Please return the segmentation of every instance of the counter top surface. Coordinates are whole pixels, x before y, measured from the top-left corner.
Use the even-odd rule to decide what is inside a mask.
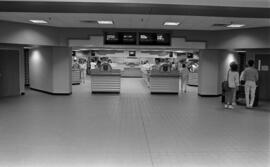
[[[155,71],[150,71],[150,77],[173,77],[178,78],[179,76],[179,75],[178,71],[165,72]]]
[[[100,71],[96,69],[92,70],[91,71],[91,75],[94,76],[121,76],[121,70],[115,69],[114,69],[111,71]]]

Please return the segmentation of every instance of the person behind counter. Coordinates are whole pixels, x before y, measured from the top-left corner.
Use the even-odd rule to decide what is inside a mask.
[[[99,59],[96,64],[95,69],[99,69],[100,71],[101,67],[101,61]]]
[[[259,79],[258,70],[254,68],[254,62],[253,60],[249,60],[248,62],[248,66],[243,72],[241,75],[240,80],[246,81],[245,82],[245,89],[246,107],[248,108],[252,108],[254,103],[255,97],[256,87],[257,87],[256,83],[258,80]]]
[[[155,63],[151,68],[151,70],[159,70],[161,65],[160,60],[160,58],[155,58]]]
[[[94,59],[91,59],[91,64],[90,62],[91,67],[91,71],[93,69],[95,69],[96,65],[96,61],[95,63]]]
[[[80,69],[80,66],[77,60],[75,58],[72,64],[72,69]]]

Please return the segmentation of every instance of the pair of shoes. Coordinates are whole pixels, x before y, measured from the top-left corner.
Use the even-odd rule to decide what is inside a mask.
[[[225,104],[224,107],[226,109],[228,109],[229,105],[227,104]]]
[[[229,105],[228,107],[229,109],[233,109],[235,108],[231,105]]]

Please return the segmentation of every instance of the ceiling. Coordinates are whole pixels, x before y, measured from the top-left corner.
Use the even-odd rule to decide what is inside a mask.
[[[228,24],[232,23],[239,24],[245,24],[245,28],[266,27],[270,27],[270,4],[269,0],[182,0],[137,0],[135,4],[130,0],[103,0],[99,1],[91,0],[79,0],[75,1],[67,0],[44,0],[36,1],[20,0],[14,1],[0,1],[0,20],[33,24],[28,20],[33,19],[41,19],[49,22],[43,26],[46,26],[76,28],[92,28],[139,29],[151,29],[174,30],[226,30],[230,28],[223,27],[216,27],[212,24]],[[115,23],[112,25],[100,25],[96,23],[86,23],[81,21],[95,21],[98,20],[111,20]],[[165,26],[162,24],[166,21],[174,21],[182,23],[178,26]],[[253,8],[249,6],[254,5]]]
[[[155,15],[121,14],[106,14],[84,13],[31,13],[9,12],[0,12],[0,16],[1,20],[28,23],[33,24],[28,20],[33,19],[40,19],[47,20],[48,22],[47,26],[63,27],[90,28],[115,28],[138,29],[153,29],[176,30],[225,30],[230,28],[222,27],[216,27],[212,24],[230,24],[232,21],[233,23],[246,24],[245,28],[264,27],[270,27],[270,19],[266,18],[247,18],[227,17],[189,16],[167,15]],[[96,23],[90,23],[80,22],[86,20],[90,21],[99,20],[113,20],[115,24],[111,25],[100,25]],[[182,23],[178,26],[165,26],[162,24],[166,21],[176,21]]]
[[[268,0],[136,0],[136,4],[137,3],[150,4],[169,4],[188,5],[193,5],[212,6],[220,6],[239,7],[262,7],[260,8],[270,7],[270,1]],[[103,3],[134,3],[135,1],[133,0],[76,0],[76,2],[80,2]],[[8,0],[11,1],[20,1],[25,2],[29,1],[34,2],[32,1],[47,2],[75,2],[75,0]]]

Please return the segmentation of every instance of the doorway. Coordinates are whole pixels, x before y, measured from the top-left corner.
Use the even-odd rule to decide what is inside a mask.
[[[13,96],[21,95],[20,94],[20,54],[19,50],[7,49],[0,49],[0,97]]]
[[[259,78],[258,85],[260,90],[259,97],[260,100],[270,100],[270,93],[269,95],[270,87],[270,70],[269,72],[270,64],[270,54],[256,54],[255,57],[256,64],[258,68],[259,72]]]

